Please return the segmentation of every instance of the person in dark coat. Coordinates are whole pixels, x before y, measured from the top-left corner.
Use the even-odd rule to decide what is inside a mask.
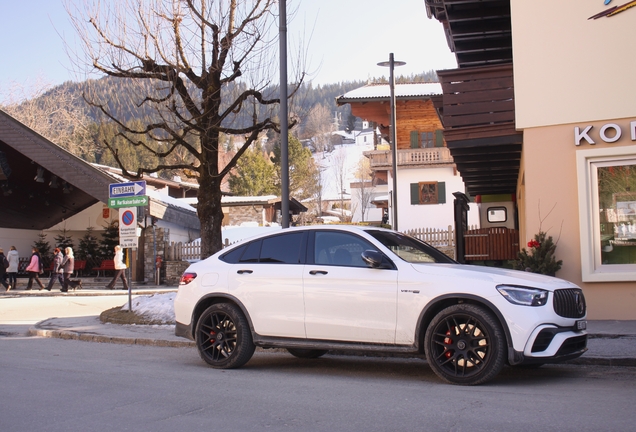
[[[2,284],[8,292],[11,288],[11,286],[7,281],[7,269],[9,265],[8,261],[4,254],[4,252],[2,248],[0,248],[0,284]]]
[[[49,282],[46,288],[50,292],[56,280],[59,280],[60,285],[64,286],[63,270],[62,263],[64,258],[62,253],[60,249],[56,247],[54,250],[53,270],[52,270]]]

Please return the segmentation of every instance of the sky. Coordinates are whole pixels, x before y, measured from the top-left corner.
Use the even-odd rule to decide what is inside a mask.
[[[449,50],[440,22],[427,18],[424,0],[288,0],[288,14],[297,8],[296,14],[288,24],[288,42],[290,50],[302,40],[310,40],[307,48],[308,70],[313,73],[310,79],[314,85],[318,85],[388,76],[388,68],[377,66],[378,62],[389,60],[389,53],[393,52],[396,60],[405,61],[407,65],[396,68],[396,76],[416,74],[433,69],[451,69],[456,67],[455,57]],[[85,79],[74,74],[71,61],[66,53],[64,41],[73,46],[76,40],[75,31],[71,25],[63,5],[64,0],[30,0],[26,1],[0,0],[0,40],[2,56],[0,71],[0,103],[10,87],[17,85],[27,88],[37,81],[53,86],[70,80],[77,81]]]

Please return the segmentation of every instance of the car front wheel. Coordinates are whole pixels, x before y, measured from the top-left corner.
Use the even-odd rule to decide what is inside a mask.
[[[426,331],[425,340],[426,358],[433,371],[442,379],[452,384],[475,385],[484,383],[492,379],[501,371],[506,359],[506,341],[502,330],[498,322],[491,313],[481,306],[469,304],[458,304],[445,308],[435,316]]]
[[[241,367],[250,360],[255,350],[255,347],[247,321],[242,312],[235,305],[224,303],[212,305],[204,311],[197,323],[196,330],[196,345],[202,359],[212,367],[225,369]]]

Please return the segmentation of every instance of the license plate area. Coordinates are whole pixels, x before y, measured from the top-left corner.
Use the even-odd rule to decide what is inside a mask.
[[[582,330],[586,330],[587,328],[587,320],[579,320],[575,322],[575,329],[580,331]]]

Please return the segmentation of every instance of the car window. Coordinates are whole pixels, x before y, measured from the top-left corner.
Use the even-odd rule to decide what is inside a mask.
[[[256,240],[249,243],[248,244],[245,251],[243,255],[240,259],[239,262],[243,263],[248,262],[258,262],[259,258],[262,241],[260,240]]]
[[[362,252],[366,250],[377,250],[377,248],[365,240],[352,234],[341,232],[329,232],[315,231],[314,252],[314,264],[323,265],[349,266],[356,267],[368,267],[361,257]]]
[[[244,246],[237,247],[226,253],[222,255],[219,259],[225,262],[232,264],[238,263],[242,255],[246,248],[246,245],[242,245]]]
[[[455,261],[443,253],[429,245],[417,239],[396,232],[368,230],[367,232],[402,259],[410,263],[457,263]]]
[[[265,238],[262,241],[262,247],[260,253],[260,258],[259,262],[270,263],[297,264],[302,262],[301,255],[301,251],[302,241],[304,234],[303,232],[296,232]]]

